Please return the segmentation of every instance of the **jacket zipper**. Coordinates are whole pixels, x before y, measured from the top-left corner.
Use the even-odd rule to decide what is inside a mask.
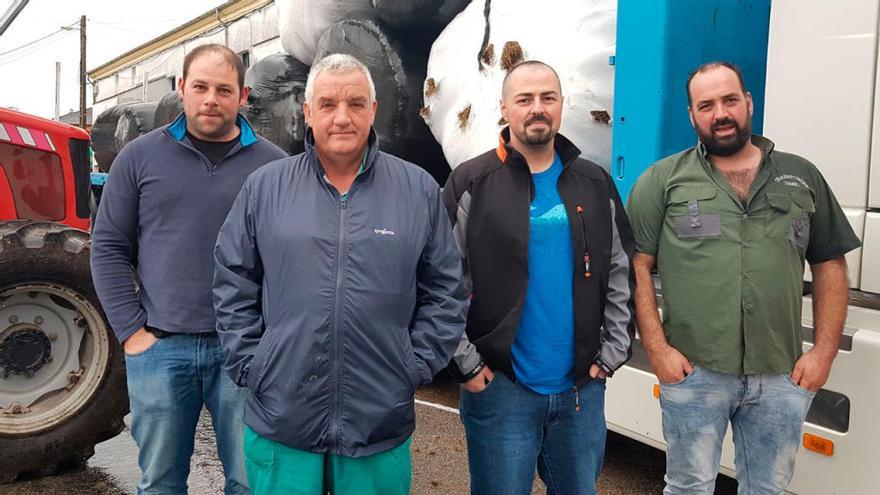
[[[582,206],[576,205],[576,210],[578,214],[582,230],[584,245],[583,262],[584,260],[584,278],[591,278],[590,260],[590,256],[587,237],[585,220],[584,217],[584,210]]]
[[[337,264],[335,304],[332,332],[333,344],[332,354],[333,364],[333,379],[334,405],[331,417],[330,432],[331,442],[338,447],[340,443],[339,434],[339,417],[340,401],[339,384],[340,362],[340,344],[341,339],[339,322],[342,308],[341,297],[344,254],[346,236],[345,215],[347,207],[347,198],[342,196],[340,206],[338,243],[337,252]]]

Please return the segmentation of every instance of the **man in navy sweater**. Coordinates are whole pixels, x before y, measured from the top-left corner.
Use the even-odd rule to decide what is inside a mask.
[[[127,380],[132,414],[131,432],[139,447],[139,464],[143,474],[137,493],[186,493],[195,429],[203,404],[211,412],[218,450],[226,478],[225,493],[249,493],[242,457],[242,413],[247,391],[236,386],[223,370],[224,354],[217,337],[211,295],[213,268],[212,250],[220,227],[247,176],[262,165],[285,156],[284,152],[255,134],[248,122],[237,113],[247,100],[243,64],[236,54],[220,44],[198,46],[187,54],[178,90],[185,110],[173,123],[148,133],[125,146],[112,165],[93,230],[91,261],[94,281],[102,305],[126,355]]]

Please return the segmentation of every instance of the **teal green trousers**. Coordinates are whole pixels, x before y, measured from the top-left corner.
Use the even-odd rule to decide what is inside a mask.
[[[412,473],[410,448],[411,438],[393,449],[361,458],[354,458],[330,454],[314,453],[291,448],[281,443],[262,437],[246,426],[244,433],[245,466],[252,495],[327,495],[409,495]]]

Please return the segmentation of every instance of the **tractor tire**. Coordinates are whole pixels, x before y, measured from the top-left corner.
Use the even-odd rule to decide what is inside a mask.
[[[124,428],[123,419],[129,407],[122,350],[101,309],[90,275],[90,241],[88,233],[52,222],[10,221],[0,223],[0,483],[12,482],[21,475],[40,476],[54,473],[58,468],[82,464],[93,455],[95,444],[113,437]]]

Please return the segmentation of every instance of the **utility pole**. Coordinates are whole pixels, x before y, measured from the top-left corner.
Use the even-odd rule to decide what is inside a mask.
[[[55,96],[54,119],[59,122],[60,116],[60,85],[61,69],[61,65],[60,61],[56,61],[55,68],[56,68],[55,91]]]
[[[80,57],[80,99],[79,124],[81,128],[86,129],[86,16],[82,15],[80,18],[80,48],[81,52]]]

